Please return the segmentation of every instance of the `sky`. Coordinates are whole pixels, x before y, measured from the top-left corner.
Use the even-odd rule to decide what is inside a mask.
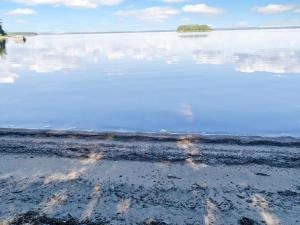
[[[213,27],[221,28],[228,27],[265,26],[283,26],[300,25],[300,0],[283,0],[279,1],[275,0],[202,0],[135,0],[0,0],[0,18],[6,31],[18,31],[49,32],[81,32],[104,31],[132,31],[176,29],[177,26],[183,24],[207,24]]]

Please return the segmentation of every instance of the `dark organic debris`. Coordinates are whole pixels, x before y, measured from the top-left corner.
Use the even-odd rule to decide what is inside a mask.
[[[239,220],[239,224],[242,225],[256,225],[257,223],[253,220],[249,218],[245,217],[243,217]]]
[[[286,191],[279,191],[278,194],[283,196],[286,197],[295,197],[293,198],[299,197],[300,199],[300,193],[288,190],[284,190]]]
[[[263,173],[256,173],[257,176],[270,176],[270,175]]]
[[[85,221],[79,221],[76,219],[70,216],[68,218],[64,219],[50,218],[45,215],[40,215],[39,213],[30,211],[28,213],[22,214],[18,216],[12,221],[11,225],[29,225],[27,224],[34,225],[42,225],[40,224],[47,225],[101,225],[108,224],[108,222],[104,221],[95,222]]]
[[[142,224],[143,225],[169,225],[165,222],[160,220],[150,219],[145,220]]]
[[[169,179],[182,179],[182,178],[172,174],[168,174],[167,177]]]

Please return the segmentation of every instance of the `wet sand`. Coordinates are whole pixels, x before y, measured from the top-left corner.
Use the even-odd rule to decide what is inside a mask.
[[[30,130],[0,129],[0,224],[204,224],[266,224],[270,225],[281,224],[291,225],[300,223],[300,140],[288,137],[282,138],[183,135],[106,133]]]

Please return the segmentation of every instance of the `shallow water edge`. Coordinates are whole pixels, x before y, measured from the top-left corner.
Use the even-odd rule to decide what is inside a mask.
[[[107,139],[119,141],[155,141],[174,142],[183,140],[187,140],[194,142],[222,144],[229,144],[227,143],[242,145],[259,145],[282,146],[289,146],[300,147],[300,138],[289,136],[258,136],[232,135],[206,134],[184,133],[169,133],[163,132],[159,133],[133,132],[108,132],[110,131],[102,132],[91,131],[77,130],[63,130],[41,129],[0,128],[0,137],[6,136],[27,137],[42,137],[71,138],[96,139],[103,139],[103,140]]]
[[[232,136],[215,135],[161,134],[125,133],[121,133],[109,132],[103,133],[80,131],[35,130],[17,129],[0,129],[0,153],[32,154],[37,155],[56,156],[68,158],[98,160],[120,160],[158,162],[165,161],[171,162],[188,163],[195,165],[202,163],[209,165],[247,165],[251,164],[264,165],[275,167],[296,168],[300,168],[300,139],[289,137],[272,137]]]

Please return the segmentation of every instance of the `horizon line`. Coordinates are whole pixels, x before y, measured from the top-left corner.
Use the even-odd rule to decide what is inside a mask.
[[[74,34],[95,34],[124,33],[138,33],[165,32],[176,32],[176,29],[159,29],[157,30],[129,30],[121,31],[123,30],[117,31],[88,31],[84,32],[74,31],[60,32],[44,31],[40,32],[32,31],[20,31],[22,32],[16,31],[10,31],[6,33],[12,33],[22,33],[26,34],[26,33],[30,34],[30,33],[34,34],[45,35],[45,34],[52,35]],[[290,26],[265,26],[237,27],[221,27],[213,28],[213,31],[224,31],[229,30],[227,31],[234,30],[260,30],[281,29],[300,29],[300,25],[294,25]]]

